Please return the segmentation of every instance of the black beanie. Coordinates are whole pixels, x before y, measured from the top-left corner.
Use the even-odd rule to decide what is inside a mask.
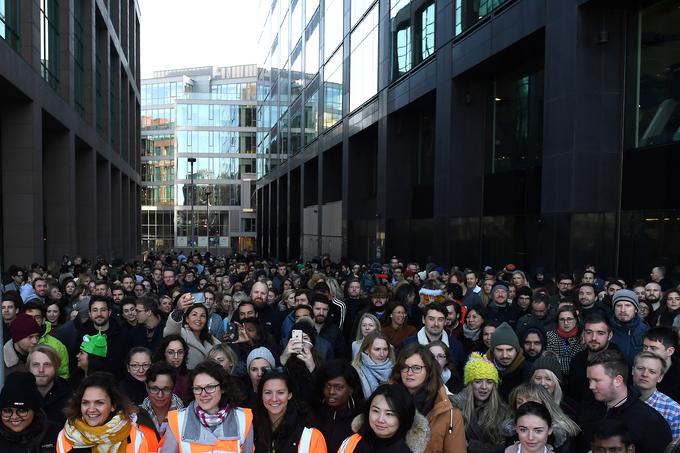
[[[0,394],[0,408],[20,408],[31,409],[35,411],[41,409],[42,397],[37,388],[36,381],[34,375],[28,372],[13,372],[7,376],[4,386]]]

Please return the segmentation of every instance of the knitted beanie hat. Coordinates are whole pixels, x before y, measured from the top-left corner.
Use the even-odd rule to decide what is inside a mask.
[[[612,305],[615,309],[617,303],[624,301],[628,302],[634,305],[636,311],[639,311],[639,303],[638,296],[631,290],[625,289],[621,289],[616,292],[613,297],[612,301]]]
[[[11,339],[16,343],[25,338],[40,333],[41,328],[33,317],[25,313],[20,313],[12,322],[9,327]]]
[[[6,408],[29,409],[36,411],[40,410],[42,402],[42,397],[37,388],[35,377],[31,373],[19,371],[11,373],[7,376],[5,384],[0,393],[0,408]]]
[[[496,368],[493,363],[479,353],[472,353],[464,368],[464,386],[475,380],[487,379],[493,381],[497,386],[499,383],[499,376]]]
[[[496,346],[503,345],[509,345],[513,347],[519,351],[521,350],[519,342],[517,335],[510,325],[506,322],[504,322],[493,332],[490,344],[490,349],[493,350]]]
[[[554,354],[549,352],[545,352],[535,360],[531,369],[531,375],[533,376],[534,372],[538,370],[544,369],[553,372],[561,383],[563,380],[563,375],[560,364],[558,360]]]
[[[276,366],[276,363],[272,353],[270,352],[268,348],[264,347],[259,347],[254,349],[248,354],[246,362],[247,368],[248,370],[252,362],[257,359],[263,359],[267,361],[272,369]]]
[[[99,331],[99,333],[95,335],[84,335],[83,340],[81,344],[80,349],[85,352],[99,357],[106,358],[108,348],[106,336]]]

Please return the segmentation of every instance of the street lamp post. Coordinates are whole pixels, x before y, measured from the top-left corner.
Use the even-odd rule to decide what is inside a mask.
[[[191,246],[194,247],[195,245],[195,214],[194,210],[195,200],[195,194],[194,171],[194,163],[196,162],[196,158],[192,157],[188,157],[188,161],[191,167],[191,220],[192,218],[191,225]]]
[[[209,213],[210,215],[209,208],[209,198],[212,193],[213,192],[207,191],[206,194],[206,212],[207,216],[206,220],[207,240],[207,248],[206,253],[210,253],[210,222]]]

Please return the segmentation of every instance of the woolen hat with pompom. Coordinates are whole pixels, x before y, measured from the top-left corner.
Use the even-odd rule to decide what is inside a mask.
[[[472,353],[464,368],[464,385],[466,385],[473,381],[478,380],[487,379],[493,381],[497,386],[499,383],[499,378],[498,371],[492,362],[480,354],[476,353]]]

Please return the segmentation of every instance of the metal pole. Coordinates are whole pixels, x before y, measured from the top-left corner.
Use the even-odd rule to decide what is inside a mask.
[[[196,162],[196,158],[190,157],[188,161],[191,167],[191,220],[192,218],[191,225],[191,236],[190,234],[191,247],[195,247],[195,214],[194,210],[195,200],[195,194],[194,171],[194,163]]]
[[[207,193],[206,191],[206,209],[207,217],[206,221],[207,239],[207,248],[206,252],[209,253],[210,251],[210,222],[209,213],[210,215],[209,208],[209,198],[212,192],[208,191]]]

